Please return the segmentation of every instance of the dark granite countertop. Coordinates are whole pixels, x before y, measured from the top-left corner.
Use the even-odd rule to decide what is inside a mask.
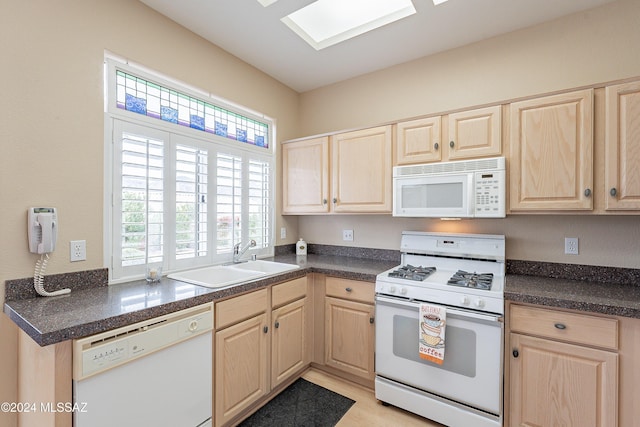
[[[92,335],[198,305],[219,300],[313,273],[318,273],[374,283],[376,275],[399,264],[399,258],[394,251],[364,251],[354,258],[331,248],[321,248],[325,253],[298,257],[290,253],[273,257],[268,260],[300,265],[300,269],[264,279],[259,279],[220,289],[210,289],[163,277],[160,283],[150,284],[143,280],[107,286],[106,279],[97,279],[93,276],[104,276],[106,271],[79,272],[74,279],[80,283],[64,283],[64,278],[51,278],[50,284],[62,281],[57,287],[71,286],[74,290],[68,295],[46,298],[36,296],[28,279],[21,279],[7,288],[4,311],[12,320],[41,346]],[[519,261],[507,261],[507,273],[504,294],[506,300],[538,305],[629,317],[640,318],[640,269],[628,269]],[[86,286],[87,282],[102,284]]]
[[[610,315],[640,318],[640,269],[527,261],[507,260],[507,273],[504,294],[506,300],[516,302],[528,303],[551,307],[564,308]]]
[[[504,296],[507,301],[528,303],[550,307],[564,308],[604,314],[628,317],[640,318],[640,286],[636,283],[625,284],[575,280],[524,275],[507,275]]]
[[[86,287],[73,290],[70,294],[56,297],[34,297],[7,300],[4,305],[4,312],[23,330],[41,346],[84,337],[149,319],[180,310],[261,288],[275,283],[293,279],[314,272],[373,283],[377,274],[397,265],[396,261],[368,259],[309,254],[306,258],[299,258],[294,255],[281,255],[268,259],[280,262],[301,265],[299,269],[276,276],[251,281],[221,289],[210,289],[163,277],[159,283],[149,284],[143,280],[107,286]]]

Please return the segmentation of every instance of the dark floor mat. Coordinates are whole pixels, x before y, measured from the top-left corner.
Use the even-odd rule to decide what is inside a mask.
[[[240,424],[239,427],[264,427],[268,426],[289,427],[334,427],[355,401],[300,378],[259,410]]]

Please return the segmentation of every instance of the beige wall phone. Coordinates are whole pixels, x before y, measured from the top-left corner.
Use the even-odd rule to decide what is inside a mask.
[[[44,274],[50,253],[55,249],[58,229],[57,216],[56,208],[48,207],[31,207],[28,211],[28,230],[29,248],[30,252],[41,254],[40,258],[36,263],[34,278],[34,287],[37,293],[42,296],[56,296],[70,293],[70,289],[62,289],[53,292],[49,292],[44,289]]]

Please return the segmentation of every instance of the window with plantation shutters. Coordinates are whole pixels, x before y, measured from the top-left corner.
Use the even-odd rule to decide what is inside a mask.
[[[164,273],[174,271],[232,261],[233,245],[257,241],[244,257],[273,255],[273,181],[274,150],[267,142],[271,125],[255,120],[243,120],[248,113],[235,114],[233,133],[210,132],[205,120],[204,130],[156,117],[144,101],[144,96],[155,96],[156,87],[146,79],[138,79],[136,87],[136,104],[130,108],[116,103],[116,96],[108,97],[108,106],[105,119],[108,151],[106,173],[105,201],[109,208],[105,211],[106,231],[110,236],[105,251],[112,283],[142,277],[148,264],[162,266]],[[127,71],[126,85],[117,85],[118,97],[132,98],[128,94],[132,74]],[[245,121],[254,127],[246,132],[242,131]],[[163,90],[169,86],[164,82],[158,96],[161,103]],[[108,74],[115,80],[115,67],[111,66]]]
[[[216,249],[218,254],[231,253],[234,245],[242,238],[242,161],[241,157],[223,153],[218,153],[216,167],[216,205],[217,209],[216,218]]]
[[[256,241],[257,247],[267,247],[271,240],[271,223],[270,219],[271,205],[271,190],[270,185],[271,167],[269,162],[252,159],[248,162],[249,175],[248,178],[248,195],[247,199],[248,207],[248,237]]]
[[[183,145],[177,145],[175,150],[176,154],[175,170],[176,174],[175,230],[176,258],[181,259],[204,257],[208,254],[208,223],[207,218],[208,158],[207,150],[200,149]]]
[[[120,125],[115,128],[119,136],[118,141],[115,145],[119,172],[115,181],[114,196],[119,207],[119,215],[114,215],[115,243],[114,258],[117,262],[119,272],[123,269],[140,270],[147,264],[162,262],[164,250],[164,172],[165,164],[166,134],[131,125],[125,126]]]

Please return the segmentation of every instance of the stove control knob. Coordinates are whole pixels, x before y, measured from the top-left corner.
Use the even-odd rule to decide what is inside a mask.
[[[475,301],[475,306],[479,308],[483,308],[485,305],[485,301],[481,299],[479,299]]]
[[[408,291],[407,288],[403,287],[400,292],[402,295],[406,295]]]
[[[390,294],[391,293],[395,293],[396,291],[396,290],[395,286],[391,286],[389,289]]]
[[[465,306],[469,305],[470,303],[470,302],[469,298],[465,295],[460,298],[460,303]]]

